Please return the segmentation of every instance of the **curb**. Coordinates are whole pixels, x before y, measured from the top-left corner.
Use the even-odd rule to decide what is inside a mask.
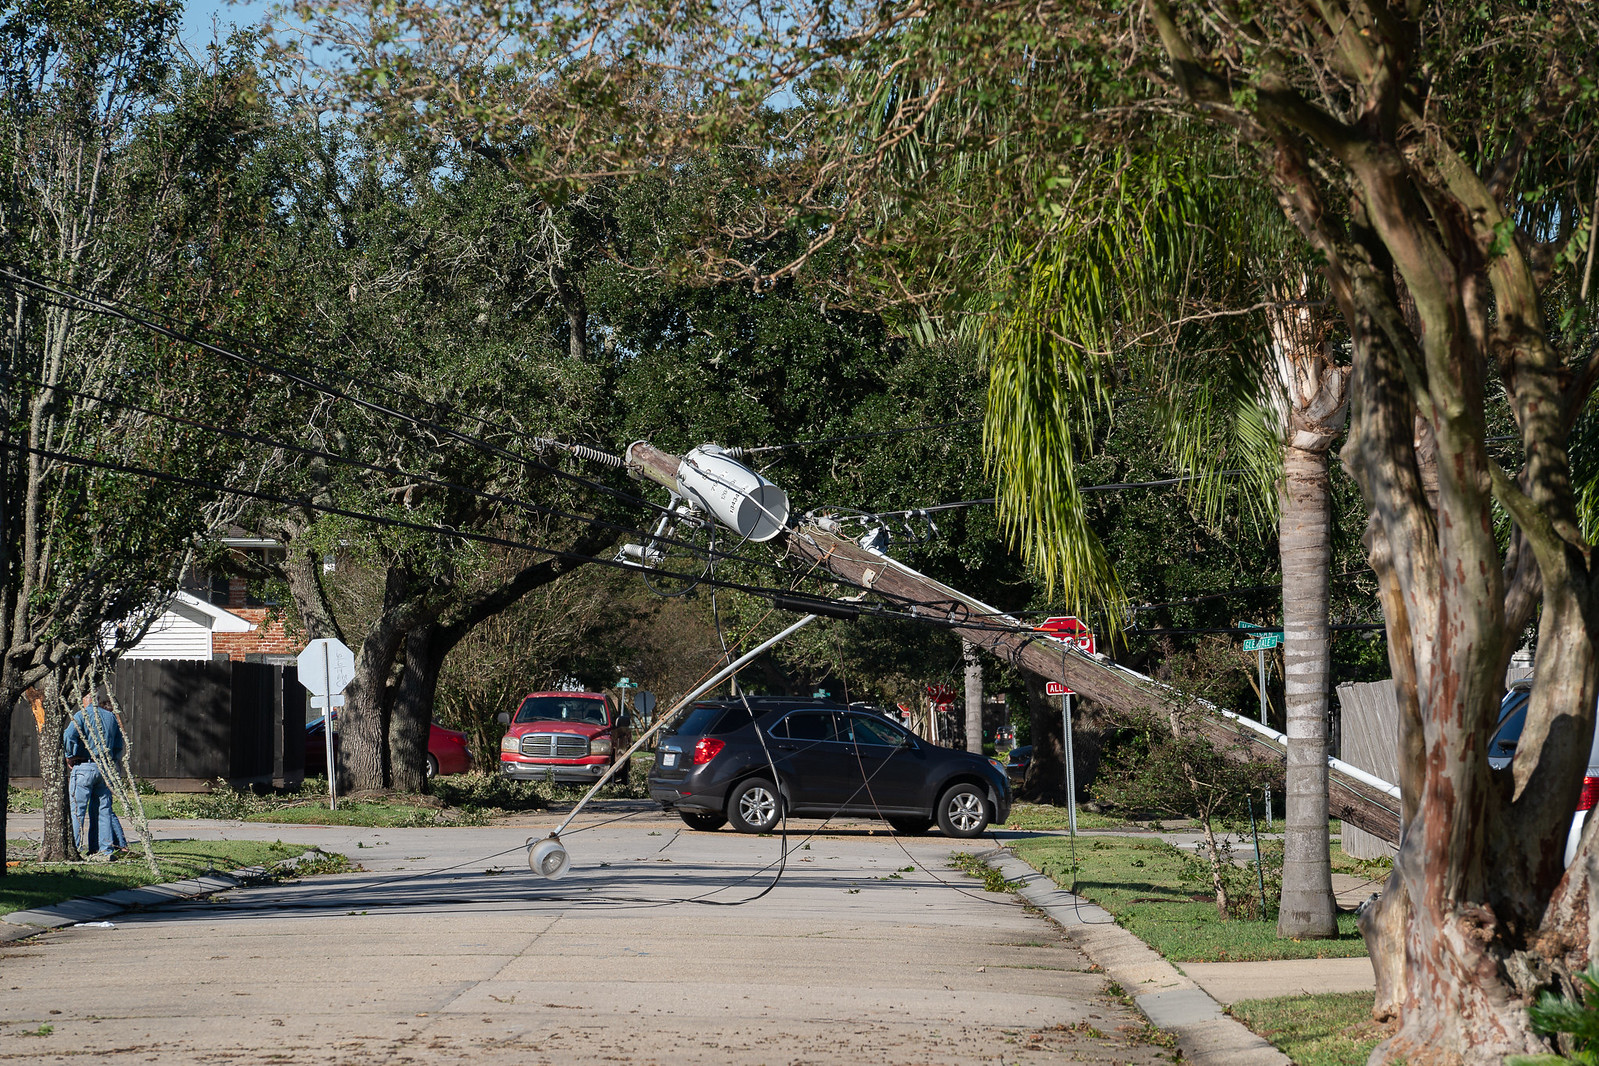
[[[1215,999],[1131,932],[1115,924],[1112,916],[1102,908],[1059,888],[1051,879],[1004,849],[974,856],[997,867],[1020,896],[1064,928],[1071,942],[1122,986],[1151,1024],[1174,1035],[1185,1061],[1200,1066],[1293,1066],[1290,1058],[1225,1012]]]
[[[215,873],[180,881],[120,890],[92,897],[81,897],[42,907],[12,912],[0,917],[0,944],[15,942],[49,931],[85,922],[99,921],[130,910],[149,908],[180,900],[204,897],[259,881],[268,875],[268,868],[262,865],[237,869],[226,874]],[[276,866],[291,868],[319,852],[312,850]]]

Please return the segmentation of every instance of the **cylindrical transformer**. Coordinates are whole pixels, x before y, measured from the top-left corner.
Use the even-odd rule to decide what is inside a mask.
[[[786,493],[777,486],[739,463],[724,456],[719,445],[707,444],[693,449],[684,456],[676,472],[679,494],[699,504],[740,537],[758,543],[772,539],[785,528],[789,515],[789,503]]]

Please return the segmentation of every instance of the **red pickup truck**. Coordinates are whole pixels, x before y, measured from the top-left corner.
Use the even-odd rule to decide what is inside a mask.
[[[498,720],[509,727],[500,743],[500,763],[502,774],[520,780],[549,780],[559,783],[589,784],[601,777],[631,744],[631,737],[627,724],[609,696],[601,693],[573,692],[535,692],[524,697],[514,714],[501,713]],[[611,779],[625,786],[628,782],[630,768],[624,767]]]

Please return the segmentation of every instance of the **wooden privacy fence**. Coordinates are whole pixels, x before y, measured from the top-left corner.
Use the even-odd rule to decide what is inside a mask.
[[[133,774],[162,790],[197,790],[220,778],[237,787],[256,786],[297,787],[304,778],[305,693],[293,666],[231,661],[124,660],[113,669],[113,690],[127,738]],[[38,734],[32,709],[24,702],[13,715],[10,741],[11,781],[19,786],[36,788],[40,783]]]
[[[1337,688],[1341,722],[1341,759],[1389,781],[1398,781],[1398,710],[1393,681],[1389,679],[1377,682],[1340,684]],[[1342,829],[1342,849],[1354,858],[1367,859],[1390,857],[1397,853],[1396,844],[1365,831],[1346,821]]]

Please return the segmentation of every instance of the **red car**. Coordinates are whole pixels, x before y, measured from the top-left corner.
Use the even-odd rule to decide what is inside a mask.
[[[609,696],[601,693],[573,692],[535,692],[525,697],[514,714],[500,713],[499,722],[509,727],[500,744],[500,764],[503,774],[519,780],[548,780],[564,783],[591,783],[603,775],[631,743],[630,731]],[[629,769],[624,767],[612,780],[626,785]]]
[[[469,772],[472,762],[466,734],[431,723],[426,764],[426,775],[430,778],[440,774],[455,774]],[[305,739],[305,769],[307,774],[326,773],[324,718],[320,717],[307,724]],[[334,739],[335,749],[340,744],[339,734],[335,733]]]

